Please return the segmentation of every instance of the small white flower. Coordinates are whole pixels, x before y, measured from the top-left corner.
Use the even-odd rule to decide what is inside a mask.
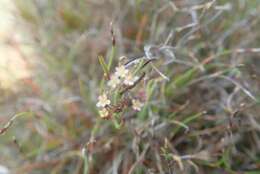
[[[124,84],[130,86],[134,84],[138,79],[138,77],[136,76],[131,75],[133,74],[128,74],[125,78],[124,80]]]
[[[119,80],[118,76],[114,75],[112,76],[111,77],[111,78],[108,82],[108,86],[113,87],[111,88],[115,88],[120,82],[120,78]]]
[[[116,76],[124,78],[128,73],[129,70],[125,68],[126,67],[122,65],[117,67],[116,66],[116,70],[115,74]]]
[[[119,61],[122,61],[128,58],[125,56],[121,56],[120,58],[119,56]]]
[[[98,107],[104,107],[110,104],[111,102],[107,97],[107,96],[108,95],[104,94],[98,97],[98,103],[95,105]]]
[[[134,110],[139,111],[140,111],[143,106],[143,103],[142,103],[138,100],[133,99],[132,102],[132,106]]]
[[[109,113],[107,109],[105,108],[104,108],[100,110],[99,113],[99,114],[101,118],[105,118],[109,116]]]

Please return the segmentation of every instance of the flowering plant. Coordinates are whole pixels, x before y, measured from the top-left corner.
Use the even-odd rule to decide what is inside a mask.
[[[144,104],[145,99],[145,95],[140,95],[142,92],[139,87],[137,90],[135,87],[141,83],[144,79],[145,76],[144,67],[151,61],[143,59],[135,60],[134,64],[131,60],[127,62],[124,60],[129,60],[125,57],[121,57],[118,65],[113,73],[110,73],[108,67],[105,63],[103,57],[99,57],[99,59],[104,71],[104,80],[102,81],[101,90],[96,106],[98,107],[99,112],[99,116],[103,119],[113,119],[122,121],[124,119],[120,115],[130,108],[135,111],[141,111]],[[142,83],[143,85],[146,83]]]

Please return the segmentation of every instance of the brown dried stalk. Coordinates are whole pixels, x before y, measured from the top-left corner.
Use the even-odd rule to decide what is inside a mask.
[[[15,115],[5,124],[3,128],[0,129],[0,135],[2,135],[7,132],[7,130],[11,127],[14,122],[14,120],[21,116],[25,114],[27,114],[27,112],[22,112],[24,113],[20,113]]]

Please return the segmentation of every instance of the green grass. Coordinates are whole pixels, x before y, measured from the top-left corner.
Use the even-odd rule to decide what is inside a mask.
[[[206,2],[156,1],[152,2],[147,0],[125,1],[114,0],[101,2],[97,1],[72,1],[66,0],[44,1],[29,1],[15,0],[17,11],[16,19],[23,32],[31,34],[29,46],[37,53],[37,59],[33,62],[32,87],[18,81],[19,91],[3,91],[0,107],[9,111],[7,115],[25,115],[29,112],[30,117],[14,117],[13,124],[8,126],[9,117],[1,117],[0,129],[6,128],[0,136],[0,164],[8,167],[12,173],[30,173],[35,174],[48,173],[93,174],[98,173],[111,174],[118,173],[127,174],[130,170],[133,174],[154,173],[242,173],[250,174],[259,173],[259,117],[259,105],[256,101],[259,95],[259,51],[249,48],[258,48],[260,37],[260,22],[259,14],[260,4],[255,1],[230,1],[226,0],[216,1],[209,7]],[[145,59],[130,67],[134,75],[140,76],[145,75],[129,89],[123,85],[115,91],[107,86],[108,79],[115,71],[115,67],[141,55],[149,54],[143,47],[148,45],[155,45],[150,53],[156,53],[156,59],[150,62]],[[120,111],[114,110],[110,119],[101,119],[96,105],[99,95],[104,92],[111,97],[111,108],[120,107]],[[144,103],[141,111],[137,112],[132,109],[131,99],[138,99]],[[198,24],[194,27],[182,28],[192,23],[196,16]],[[127,60],[118,60],[122,56],[126,56]],[[38,90],[37,95],[33,90],[36,86]],[[167,41],[167,45],[162,45]],[[30,61],[30,57],[25,57]]]

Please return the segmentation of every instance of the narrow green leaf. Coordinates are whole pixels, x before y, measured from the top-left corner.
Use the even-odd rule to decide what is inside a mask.
[[[84,164],[84,169],[83,174],[88,174],[89,166],[88,159],[88,155],[86,150],[82,151],[84,152],[83,156]]]
[[[102,56],[98,56],[99,62],[102,67],[102,68],[104,72],[105,76],[109,75],[109,69],[106,63],[105,62],[104,57]]]
[[[122,128],[121,127],[121,125],[116,118],[114,120],[113,118],[113,123],[115,128],[118,129]]]
[[[203,112],[199,113],[198,113],[194,115],[192,115],[186,118],[182,121],[179,121],[183,124],[186,125],[192,121],[203,115]],[[177,127],[173,130],[173,134],[171,135],[174,135],[183,127],[179,126]]]
[[[115,56],[116,48],[115,46],[112,46],[111,55],[110,53],[108,66],[108,70],[109,72],[113,63],[113,60]]]
[[[193,79],[196,74],[197,70],[196,68],[191,68],[193,69],[190,69],[183,74],[176,77],[176,78],[173,82],[175,86],[175,87],[180,88],[185,86],[189,82]]]

